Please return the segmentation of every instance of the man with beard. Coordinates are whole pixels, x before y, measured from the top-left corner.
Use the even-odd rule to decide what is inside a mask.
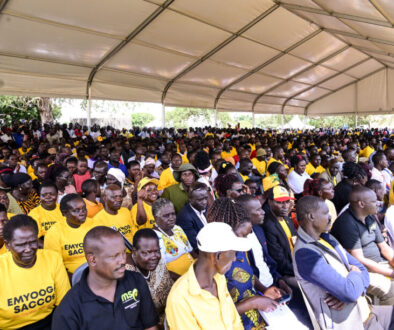
[[[170,200],[173,204],[175,208],[177,215],[184,206],[188,201],[188,193],[189,189],[194,182],[200,177],[195,167],[191,164],[187,163],[180,166],[179,169],[173,172],[174,178],[178,183],[164,189],[163,193],[161,197]]]
[[[142,275],[136,272],[126,271],[125,267],[126,259],[126,248],[122,236],[116,231],[107,227],[99,226],[89,230],[84,239],[85,254],[88,264],[88,268],[84,270],[81,279],[67,294],[57,309],[52,322],[52,329],[147,329],[152,330],[157,329],[158,318],[155,309],[147,284]]]

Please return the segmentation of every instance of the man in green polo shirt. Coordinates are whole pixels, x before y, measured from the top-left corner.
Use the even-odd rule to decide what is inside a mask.
[[[188,193],[190,186],[200,177],[195,167],[192,164],[188,163],[180,166],[178,170],[173,172],[174,178],[178,183],[164,189],[163,193],[161,197],[170,200],[173,204],[175,208],[177,215],[184,206],[188,201]]]

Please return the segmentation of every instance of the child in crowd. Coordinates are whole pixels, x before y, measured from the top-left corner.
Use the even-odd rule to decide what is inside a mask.
[[[87,159],[83,158],[82,159],[78,159],[77,168],[77,173],[73,175],[76,191],[81,194],[83,192],[82,191],[81,187],[83,182],[91,178],[91,174],[88,170],[88,164]]]

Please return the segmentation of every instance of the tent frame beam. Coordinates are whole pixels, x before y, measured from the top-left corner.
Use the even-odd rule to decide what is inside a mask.
[[[296,97],[309,90],[315,88],[331,79],[332,79],[340,75],[345,73],[347,71],[370,60],[370,58],[366,58],[350,66],[343,70],[338,72],[332,76],[330,76],[320,81],[313,85],[298,92],[292,96],[287,98],[283,104],[282,107],[282,113],[284,113],[284,109],[288,102],[291,100],[295,99]],[[324,95],[322,96],[325,96],[331,94],[329,93]],[[353,82],[350,83],[354,83],[354,80]]]
[[[369,0],[369,3],[384,17],[385,17],[386,20],[391,23],[392,27],[394,27],[394,22],[389,16],[379,5],[376,1],[377,0]]]
[[[161,100],[164,105],[165,101],[168,91],[175,82],[188,73],[205,61],[234,40],[239,37],[248,30],[259,22],[278,8],[280,6],[275,4],[265,11],[253,20],[241,28],[241,29],[234,33],[228,38],[200,58],[182,71],[168,82],[163,91],[162,96],[162,100]],[[216,108],[216,106],[213,107]]]
[[[219,91],[218,94],[215,99],[214,105],[215,109],[217,105],[222,94],[227,90],[238,83],[256,73],[273,62],[284,56],[294,49],[301,45],[305,42],[311,39],[323,31],[322,29],[318,29],[306,37],[295,43],[280,53],[263,63],[237,79],[226,86]]]
[[[309,66],[294,74],[289,77],[285,80],[281,82],[270,88],[264,92],[258,95],[254,101],[252,107],[252,109],[254,109],[257,103],[260,98],[266,95],[270,92],[283,85],[291,81],[296,77],[316,67],[330,59],[340,54],[344,51],[350,48],[350,47],[351,46],[347,45],[346,46],[335,52],[325,57]],[[316,87],[316,84],[312,85],[312,86]]]
[[[167,0],[161,5],[148,17],[121,42],[101,59],[99,63],[94,67],[90,73],[87,83],[86,96],[88,99],[89,95],[89,88],[91,87],[94,78],[98,71],[114,56],[120,51],[141,32],[154,20],[169,6],[175,1],[173,0]]]
[[[387,67],[382,67],[384,68],[380,68],[369,73],[356,80],[338,88],[329,93],[322,96],[314,100],[309,102],[309,103],[305,108],[305,112],[307,116],[308,114],[308,110],[310,106],[318,101],[335,93],[341,90],[354,84],[356,84],[362,80],[367,78],[375,74],[387,69]],[[354,111],[352,114],[354,115]]]
[[[10,0],[0,0],[0,15],[1,13],[4,9],[9,1]]]
[[[361,17],[359,16],[341,13],[332,11],[332,12],[327,11],[323,9],[308,7],[300,5],[284,3],[284,2],[277,0],[273,1],[278,4],[291,11],[293,10],[297,10],[326,16],[330,16],[334,17],[338,19],[345,19],[363,23],[369,23],[367,24],[377,25],[385,27],[393,27],[391,23],[375,19]],[[321,8],[321,5],[315,1],[313,0],[312,1]]]

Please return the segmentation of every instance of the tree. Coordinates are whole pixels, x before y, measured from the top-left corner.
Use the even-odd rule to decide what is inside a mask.
[[[7,125],[15,121],[37,119],[43,123],[52,122],[61,115],[60,105],[54,103],[52,99],[44,97],[27,97],[5,96],[0,96],[0,109],[1,117]]]
[[[166,125],[171,127],[180,128],[184,128],[194,126],[201,126],[210,125],[212,122],[212,116],[214,115],[214,111],[208,109],[192,108],[176,108],[166,112]]]
[[[132,122],[133,126],[145,127],[148,123],[152,122],[155,118],[154,115],[147,113],[135,113],[131,115],[132,118]]]

